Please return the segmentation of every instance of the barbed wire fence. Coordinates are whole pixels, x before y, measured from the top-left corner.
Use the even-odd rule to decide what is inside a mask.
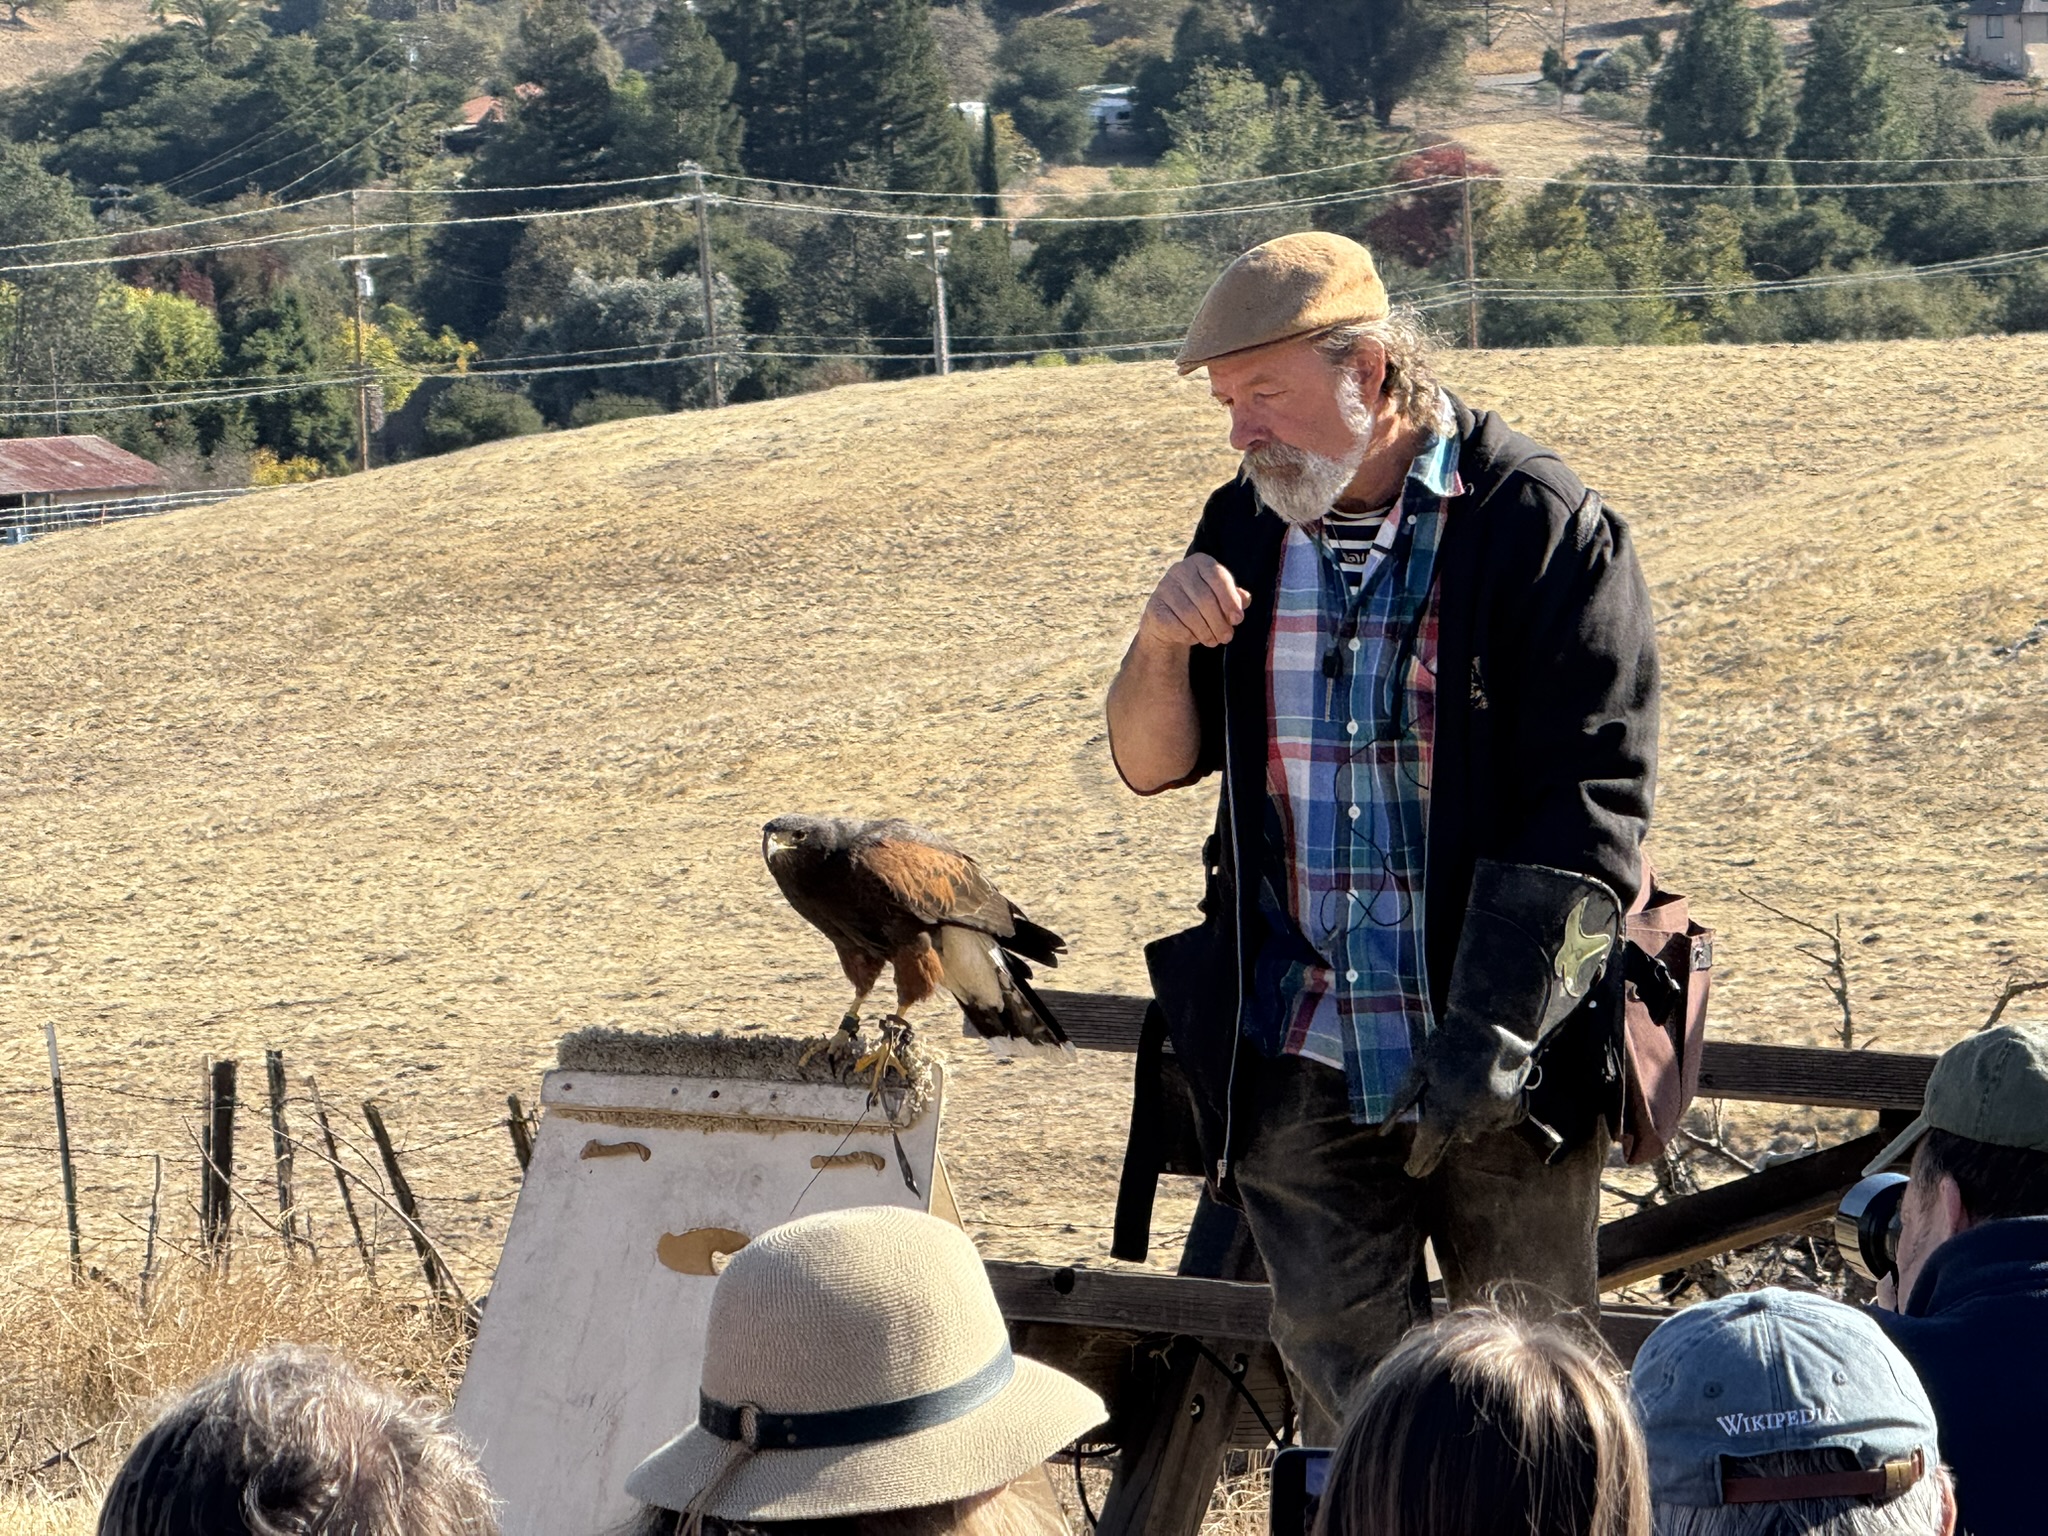
[[[538,1122],[513,1094],[504,1113],[412,1139],[393,1104],[368,1097],[353,1105],[324,1094],[312,1073],[292,1081],[280,1052],[271,1051],[261,1073],[243,1075],[234,1060],[209,1061],[201,1089],[186,1097],[56,1070],[48,1083],[1,1083],[0,1137],[0,1230],[17,1256],[41,1248],[67,1257],[75,1280],[116,1286],[146,1307],[152,1281],[172,1256],[223,1268],[252,1243],[270,1244],[289,1261],[358,1268],[373,1284],[422,1284],[432,1299],[476,1318],[475,1292],[489,1285]],[[501,1141],[503,1177],[481,1176],[475,1158],[464,1157],[460,1184],[447,1182],[448,1149],[494,1137]],[[50,1114],[42,1134],[27,1129],[32,1106]]]

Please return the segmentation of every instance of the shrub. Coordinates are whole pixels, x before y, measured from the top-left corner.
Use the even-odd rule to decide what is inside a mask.
[[[603,391],[593,394],[576,404],[569,414],[569,424],[573,427],[583,427],[614,421],[666,414],[666,409],[661,402],[646,397]]]
[[[300,456],[281,458],[269,448],[259,448],[250,455],[249,483],[254,486],[269,487],[308,482],[321,478],[325,472],[322,462],[312,457]]]
[[[428,408],[424,426],[424,441],[430,453],[444,453],[478,444],[542,431],[544,423],[536,408],[522,396],[501,389],[483,379],[467,378],[456,381]]]

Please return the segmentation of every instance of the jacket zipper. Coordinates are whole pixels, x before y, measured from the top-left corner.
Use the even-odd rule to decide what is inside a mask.
[[[1236,1000],[1232,1021],[1232,1049],[1226,1083],[1225,1126],[1216,1175],[1219,1190],[1229,1173],[1234,1131],[1235,1081],[1242,1036],[1242,1015],[1244,982],[1242,964],[1243,953],[1241,884],[1243,877],[1235,805],[1234,760],[1229,702],[1229,641],[1224,645],[1223,668],[1225,680],[1223,704],[1226,816],[1229,827],[1232,867],[1231,896],[1233,904],[1234,972],[1236,983]]]

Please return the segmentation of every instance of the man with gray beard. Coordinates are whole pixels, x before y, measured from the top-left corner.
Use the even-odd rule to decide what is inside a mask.
[[[1243,469],[1210,497],[1188,551],[1154,589],[1106,702],[1112,755],[1129,787],[1147,795],[1222,774],[1202,925],[1147,947],[1155,1014],[1190,1085],[1211,1195],[1241,1205],[1274,1288],[1273,1335],[1304,1393],[1306,1432],[1327,1437],[1355,1385],[1429,1305],[1422,1246],[1430,1239],[1453,1303],[1513,1289],[1538,1308],[1597,1308],[1595,1238],[1601,1169],[1620,1113],[1620,919],[1642,884],[1639,849],[1652,806],[1658,682],[1650,603],[1627,529],[1554,455],[1438,386],[1420,324],[1391,308],[1369,251],[1343,237],[1311,232],[1270,241],[1238,258],[1217,280],[1190,327],[1179,368],[1205,367]],[[1129,1169],[1159,1167],[1142,1080]],[[1132,1186],[1119,1207],[1119,1252],[1129,1253],[1145,1212]]]

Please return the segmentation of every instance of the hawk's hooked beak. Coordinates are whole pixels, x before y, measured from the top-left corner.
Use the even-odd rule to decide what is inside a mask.
[[[770,832],[764,832],[763,843],[763,855],[765,860],[772,860],[775,855],[791,846],[780,835]]]

